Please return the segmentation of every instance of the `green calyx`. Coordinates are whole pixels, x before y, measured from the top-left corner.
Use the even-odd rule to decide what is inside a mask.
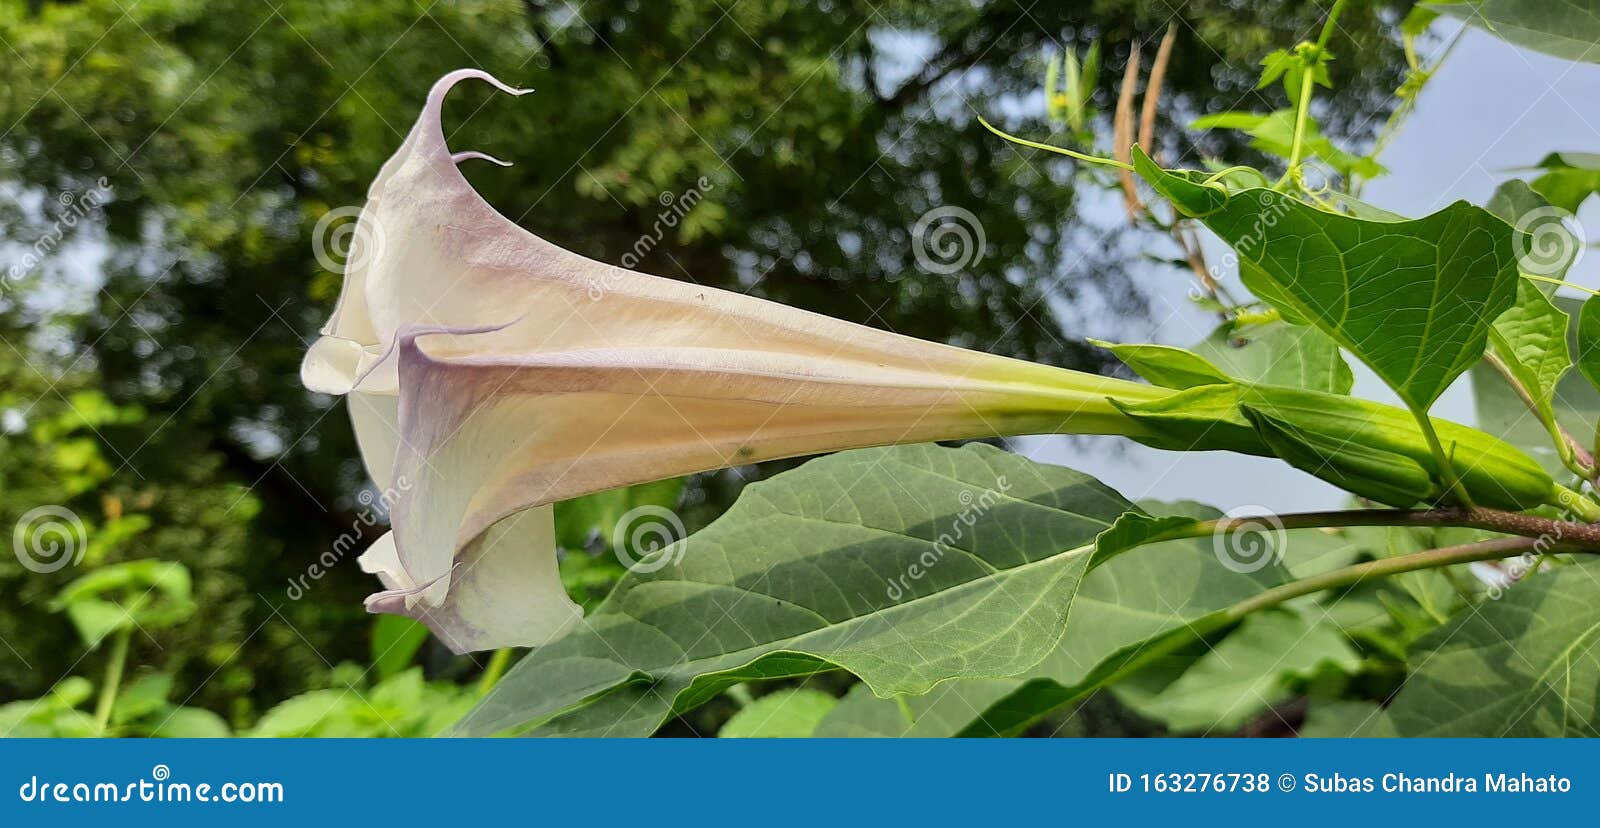
[[[1156,402],[1115,402],[1124,414],[1146,428],[1130,437],[1155,448],[1189,451],[1220,450],[1277,458],[1353,493],[1387,505],[1405,507],[1450,499],[1435,457],[1414,417],[1403,409],[1341,395],[1276,386],[1237,382],[1190,387]],[[1462,425],[1435,418],[1431,421],[1472,501],[1497,508],[1520,510],[1551,503],[1557,498],[1557,484],[1537,462],[1503,440]]]

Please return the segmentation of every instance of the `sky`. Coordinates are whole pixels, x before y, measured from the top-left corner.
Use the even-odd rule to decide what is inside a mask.
[[[1498,184],[1553,151],[1600,152],[1600,65],[1573,63],[1522,50],[1470,28],[1432,79],[1381,159],[1391,172],[1367,186],[1363,199],[1401,215],[1422,216],[1461,198],[1483,205]],[[1226,511],[1288,511],[1339,507],[1345,503],[1345,494],[1276,460],[1213,452],[1184,454],[1151,449],[1120,438],[1031,437],[1014,442],[1016,448],[1035,460],[1072,467],[1091,474],[1134,500],[1199,500]],[[1183,346],[1205,337],[1215,320],[1188,301],[1189,283],[1168,273],[1146,283],[1155,329],[1137,332],[1148,340]],[[1434,416],[1474,424],[1471,380],[1464,376],[1435,404]],[[1600,250],[1590,249],[1569,270],[1568,280],[1600,290]],[[1357,376],[1355,395],[1388,402],[1398,401],[1376,377],[1352,360]],[[1578,216],[1589,242],[1600,240],[1600,208],[1592,198]],[[1444,19],[1436,25],[1436,52],[1460,24]],[[1135,336],[1112,337],[1139,342]]]

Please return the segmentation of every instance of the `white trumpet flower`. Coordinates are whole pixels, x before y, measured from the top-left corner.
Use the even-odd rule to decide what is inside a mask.
[[[339,304],[303,363],[303,383],[313,391],[347,395],[363,461],[378,487],[401,492],[391,512],[392,529],[360,558],[363,569],[377,574],[387,589],[368,598],[368,609],[417,617],[457,652],[553,642],[581,616],[558,579],[551,503],[588,493],[740,464],[865,446],[1028,433],[1129,433],[1137,428],[1106,399],[1143,400],[1162,393],[1147,386],[917,340],[718,289],[636,273],[587,259],[534,236],[494,210],[469,186],[456,164],[479,153],[450,154],[440,125],[441,102],[452,86],[469,77],[521,95],[483,72],[459,69],[438,81],[400,150],[383,166],[359,215]]]

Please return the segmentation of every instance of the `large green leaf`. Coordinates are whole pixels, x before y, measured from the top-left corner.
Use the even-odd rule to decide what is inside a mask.
[[[1065,637],[1051,655],[1018,681],[1015,689],[988,707],[961,731],[964,735],[1016,735],[1051,712],[1071,704],[1166,652],[1222,630],[1231,622],[1219,616],[1221,610],[1291,578],[1279,559],[1291,557],[1306,532],[1269,532],[1219,539],[1211,537],[1170,541],[1144,546],[1134,554],[1120,556],[1093,570],[1085,580],[1074,604]],[[1154,512],[1203,520],[1221,516],[1216,510],[1193,503],[1146,506]],[[1270,551],[1259,542],[1271,543]]]
[[[1577,345],[1575,358],[1578,369],[1594,388],[1600,389],[1600,297],[1592,297],[1585,301],[1580,312],[1577,330]]]
[[[1453,380],[1481,358],[1491,322],[1512,303],[1518,277],[1513,232],[1503,221],[1482,209],[1460,201],[1422,219],[1395,222],[1367,220],[1320,210],[1282,193],[1259,188],[1230,192],[1157,167],[1147,156],[1136,152],[1135,164],[1140,174],[1184,213],[1203,222],[1236,250],[1244,284],[1292,321],[1314,324],[1374,370],[1413,410],[1426,410]]]
[[[1515,45],[1574,61],[1600,62],[1600,3],[1595,0],[1465,0],[1461,2],[1429,3],[1430,7],[1463,20]]]
[[[659,552],[673,562],[652,573],[630,573],[577,631],[524,657],[457,729],[470,736],[525,730],[536,734],[645,735],[670,716],[696,706],[736,681],[811,674],[836,667],[856,674],[879,695],[921,694],[950,679],[1012,676],[1030,669],[1058,645],[1099,535],[1129,545],[1164,524],[1144,516],[1112,526],[1133,506],[1113,491],[1076,471],[1036,464],[987,445],[961,447],[911,446],[841,452],[748,488],[731,509],[711,526]]]
[[[1590,196],[1600,191],[1600,153],[1548,153],[1537,165],[1546,172],[1533,181],[1532,188],[1551,204],[1574,214]]]
[[[1309,620],[1294,610],[1278,609],[1251,615],[1237,629],[1196,659],[1175,659],[1170,670],[1147,670],[1134,680],[1114,686],[1119,699],[1143,715],[1179,732],[1233,732],[1250,719],[1292,695],[1292,682],[1329,667],[1353,673],[1359,658],[1336,628]]]
[[[1497,601],[1490,601],[1422,639],[1413,658],[1414,670],[1387,712],[1401,736],[1600,736],[1600,653],[1594,648],[1600,640],[1600,563],[1587,562],[1559,567],[1516,583]]]
[[[1527,392],[1541,421],[1547,424],[1555,423],[1554,398],[1558,384],[1572,363],[1567,337],[1570,320],[1533,282],[1520,279],[1516,303],[1497,318],[1491,328],[1490,339],[1492,352],[1509,373]]]
[[[1554,474],[1565,474],[1566,470],[1552,443],[1548,430],[1497,372],[1485,362],[1474,368],[1471,374],[1478,428],[1517,446]],[[1550,402],[1555,421],[1581,440],[1592,434],[1596,421],[1600,419],[1600,394],[1581,372],[1568,371],[1553,387]],[[1578,317],[1583,306],[1582,300],[1555,295],[1551,300],[1558,313],[1568,319],[1565,350],[1571,355],[1580,355],[1587,350],[1591,363],[1600,360],[1600,338],[1586,349],[1579,343]]]
[[[1338,394],[1349,394],[1353,385],[1353,374],[1343,358],[1337,344],[1316,328],[1276,321],[1264,324],[1219,329],[1195,346],[1194,350],[1234,378],[1253,383],[1286,386]]]

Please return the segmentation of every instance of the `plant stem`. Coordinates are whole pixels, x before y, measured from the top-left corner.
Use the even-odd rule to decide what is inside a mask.
[[[1162,540],[1205,536],[1213,533],[1258,529],[1264,525],[1289,529],[1365,526],[1444,526],[1479,529],[1532,539],[1544,539],[1546,545],[1562,544],[1600,549],[1600,527],[1581,522],[1558,520],[1488,508],[1449,507],[1437,509],[1410,510],[1396,509],[1361,509],[1223,518],[1184,526],[1160,536]],[[1569,507],[1585,521],[1590,520],[1589,513],[1599,509],[1576,493],[1558,493],[1561,505]],[[1569,497],[1586,505],[1568,504]]]
[[[1531,392],[1511,371],[1508,365],[1493,351],[1484,354],[1484,361],[1493,368],[1522,401],[1527,409],[1543,424],[1564,466],[1582,479],[1592,481],[1595,476],[1594,457],[1547,411],[1534,398]]]
[[[1098,157],[1078,152],[1065,148],[1032,141],[1011,135],[993,126],[980,116],[978,119],[980,124],[996,135],[1004,139],[1020,145],[1064,155],[1083,161],[1095,164],[1109,166],[1122,170],[1133,171],[1133,165],[1116,160]]]
[[[1320,34],[1317,44],[1319,49],[1325,49],[1335,28],[1337,20],[1347,0],[1336,0],[1328,15]]]
[[[1295,598],[1314,593],[1354,585],[1368,578],[1382,577],[1420,570],[1509,557],[1536,549],[1537,541],[1532,538],[1503,538],[1429,550],[1417,553],[1361,563],[1280,585],[1239,602],[1222,611],[1221,616],[1228,622],[1235,622],[1254,612],[1273,607]]]
[[[477,691],[480,696],[486,695],[504,674],[510,664],[513,648],[502,648],[497,650],[492,654],[478,683]]]
[[[1473,506],[1472,500],[1460,480],[1447,453],[1440,442],[1427,411],[1412,407],[1411,411],[1419,426],[1438,467],[1438,472],[1448,491],[1456,498],[1459,503],[1469,508]]]
[[[1582,520],[1589,523],[1600,523],[1600,506],[1590,499],[1577,492],[1558,484],[1553,488],[1557,501],[1551,504],[1578,516]]]
[[[1292,179],[1300,165],[1305,131],[1309,116],[1310,100],[1313,92],[1314,72],[1308,67],[1304,74],[1297,110],[1296,121],[1288,167],[1285,174],[1285,180]]]
[[[124,627],[116,632],[108,659],[105,677],[102,683],[96,705],[95,724],[97,733],[103,737],[109,724],[124,671],[132,633],[132,627]]]

